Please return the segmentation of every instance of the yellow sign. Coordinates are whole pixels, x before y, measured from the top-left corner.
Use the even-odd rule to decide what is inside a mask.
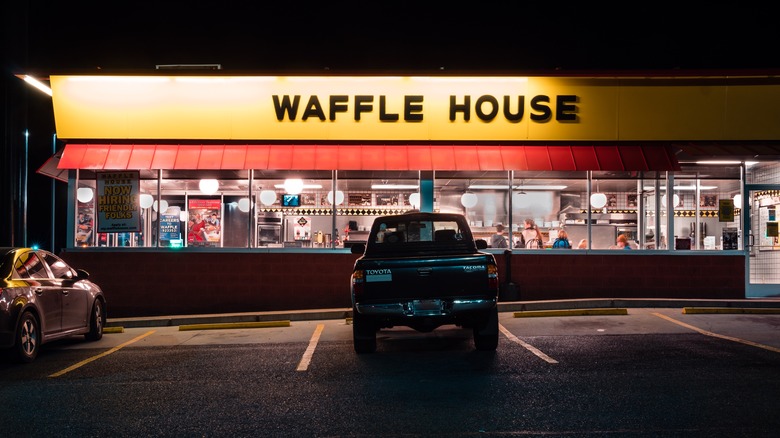
[[[548,141],[725,140],[780,140],[780,108],[774,104],[780,100],[780,78],[687,78],[655,80],[644,78],[483,77],[293,76],[50,76],[58,139],[254,140],[395,141]]]

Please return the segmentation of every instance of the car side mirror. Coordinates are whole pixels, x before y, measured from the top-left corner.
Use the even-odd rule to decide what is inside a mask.
[[[488,244],[486,240],[482,239],[476,239],[475,241],[477,249],[481,250],[484,249],[488,248]]]
[[[363,254],[365,251],[365,244],[361,243],[358,243],[351,245],[350,249],[352,254]]]
[[[84,280],[89,278],[89,273],[86,271],[82,269],[76,269],[76,274],[77,272],[76,279],[80,280]]]

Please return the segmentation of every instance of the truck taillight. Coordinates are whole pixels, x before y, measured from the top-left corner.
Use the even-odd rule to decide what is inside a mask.
[[[352,274],[351,281],[352,291],[355,296],[361,295],[363,291],[364,279],[364,270],[355,270]]]
[[[490,289],[499,289],[498,273],[498,269],[496,265],[488,264],[487,268],[488,278],[488,285]]]

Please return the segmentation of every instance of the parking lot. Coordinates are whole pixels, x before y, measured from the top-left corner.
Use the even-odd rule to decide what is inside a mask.
[[[586,310],[544,313],[500,312],[500,343],[496,353],[474,351],[470,331],[447,326],[426,334],[399,327],[379,332],[377,353],[359,356],[353,352],[351,326],[348,318],[293,321],[287,320],[266,321],[261,328],[240,328],[230,324],[128,327],[92,343],[74,339],[47,345],[35,363],[24,365],[0,364],[0,401],[47,413],[33,422],[5,411],[0,418],[18,436],[44,436],[56,430],[60,436],[134,435],[177,436],[509,436],[519,435],[582,436],[773,436],[780,424],[775,411],[780,399],[780,313],[685,313],[679,308],[629,308],[598,312]]]

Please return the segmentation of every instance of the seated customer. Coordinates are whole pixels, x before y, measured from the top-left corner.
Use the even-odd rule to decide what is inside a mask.
[[[568,233],[563,229],[558,230],[558,235],[553,244],[551,248],[556,248],[571,249],[571,244],[568,239]]]
[[[630,250],[632,249],[628,241],[628,238],[623,234],[618,235],[618,236],[616,241],[618,250],[619,249]]]

